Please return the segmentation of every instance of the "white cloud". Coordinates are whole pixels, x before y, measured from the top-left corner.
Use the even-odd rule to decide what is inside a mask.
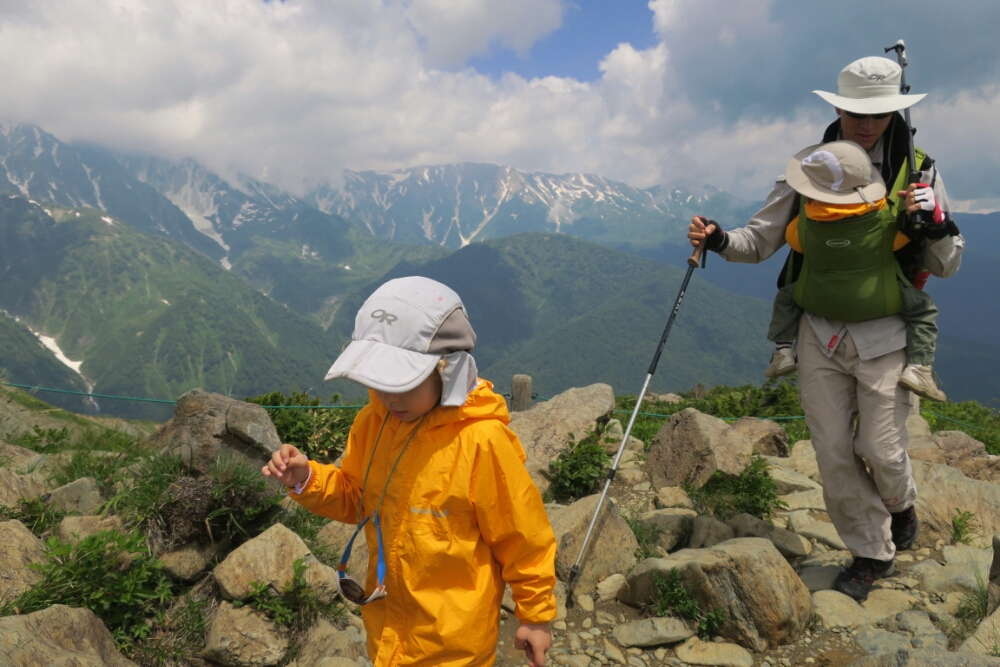
[[[0,81],[0,121],[34,122],[65,140],[86,140],[126,150],[143,150],[171,157],[190,156],[226,176],[241,171],[296,190],[306,181],[337,180],[342,169],[387,169],[424,164],[479,161],[554,172],[585,171],[643,186],[659,183],[715,186],[746,197],[762,197],[794,151],[819,139],[834,115],[807,91],[835,81],[837,71],[858,51],[852,43],[797,65],[805,27],[791,20],[779,21],[772,2],[652,0],[650,17],[661,43],[641,51],[624,42],[602,59],[599,79],[590,83],[555,77],[527,80],[512,73],[495,80],[460,65],[469,57],[500,45],[525,53],[533,42],[559,25],[564,8],[561,0],[468,0],[292,0],[288,2],[167,0],[66,0],[56,3],[8,0],[0,5]],[[922,141],[951,175],[951,165],[1000,154],[996,88],[965,86],[965,91],[930,99],[914,109]],[[970,197],[1000,196],[1000,183],[984,183]],[[953,194],[966,181],[948,178]]]

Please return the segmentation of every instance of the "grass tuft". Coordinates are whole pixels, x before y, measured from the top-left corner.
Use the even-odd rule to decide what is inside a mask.
[[[726,620],[725,611],[721,608],[704,612],[693,596],[690,589],[684,585],[682,576],[678,568],[672,568],[667,577],[655,573],[653,578],[656,594],[652,602],[654,613],[659,617],[674,616],[696,623],[698,637],[706,641],[716,634]]]
[[[770,466],[764,458],[754,455],[746,469],[737,475],[729,475],[718,471],[700,488],[685,487],[685,490],[697,508],[704,513],[710,514],[723,521],[742,513],[747,513],[767,521],[771,520],[774,511],[787,506],[778,497],[777,486],[768,473]]]

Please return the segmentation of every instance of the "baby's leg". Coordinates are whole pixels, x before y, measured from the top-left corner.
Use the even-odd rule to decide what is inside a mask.
[[[795,284],[793,283],[778,290],[773,303],[771,322],[769,326],[768,339],[777,344],[769,365],[764,374],[768,377],[779,377],[793,373],[797,369],[792,344],[798,335],[799,322],[803,311],[793,300]]]
[[[907,365],[900,378],[899,385],[924,398],[935,401],[947,401],[945,393],[938,388],[932,370],[938,330],[936,319],[938,311],[931,297],[921,290],[899,283],[902,306],[901,315],[906,323],[907,339]]]

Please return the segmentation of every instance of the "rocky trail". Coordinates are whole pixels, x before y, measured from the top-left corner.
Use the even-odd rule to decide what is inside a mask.
[[[546,506],[558,543],[557,568],[559,609],[548,663],[573,667],[713,665],[731,667],[815,665],[834,667],[1000,665],[1000,485],[993,483],[1000,465],[981,443],[958,431],[932,433],[918,413],[910,416],[911,456],[920,496],[916,508],[923,525],[914,549],[897,554],[893,576],[880,580],[862,605],[831,589],[835,576],[852,559],[825,513],[821,480],[810,441],[791,442],[775,422],[745,418],[731,424],[688,408],[673,415],[649,443],[629,442],[574,590],[567,590],[568,575],[598,497]],[[235,548],[198,542],[164,547],[156,553],[175,582],[199,583],[209,597],[204,647],[187,664],[353,667],[368,665],[363,628],[355,609],[332,621],[323,619],[294,635],[245,602],[262,582],[279,591],[294,575],[291,563],[299,557],[307,564],[306,583],[321,598],[335,602],[334,569],[316,559],[300,536],[279,522]],[[150,439],[160,450],[181,452],[196,469],[226,449],[254,463],[275,446],[276,436],[262,409],[194,391],[181,400],[174,418]],[[73,657],[94,665],[138,665],[119,654],[109,632],[91,611],[57,605],[31,614],[0,617],[0,665],[61,664]],[[512,424],[528,452],[527,468],[543,494],[551,482],[548,463],[568,446],[567,433],[581,434],[603,423],[609,452],[616,450],[623,434],[613,419],[614,397],[606,384],[571,390],[514,417]],[[72,541],[103,528],[123,526],[120,517],[95,515],[103,500],[94,481],[84,478],[55,489],[44,474],[45,456],[5,444],[0,454],[8,463],[0,469],[0,506],[35,497],[73,512],[58,527],[57,534]],[[691,497],[718,471],[738,475],[761,456],[782,504],[768,522],[745,512],[719,520]],[[44,559],[45,545],[17,520],[0,522],[0,599],[9,600],[38,582],[40,574],[28,565]],[[697,624],[679,616],[654,614],[664,604],[664,581],[673,581],[696,605],[699,614],[716,613],[713,631],[699,634]],[[509,590],[504,605],[496,664],[505,667],[527,665],[523,653],[513,648],[517,622]],[[319,536],[332,550],[343,547],[353,528],[329,522]],[[367,554],[362,543],[351,561],[365,563]],[[636,527],[647,537],[641,546]]]

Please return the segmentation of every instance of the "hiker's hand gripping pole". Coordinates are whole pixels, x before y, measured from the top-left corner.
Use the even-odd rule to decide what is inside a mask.
[[[680,289],[651,363],[644,382],[631,415],[599,498],[598,503],[585,535],[575,562],[570,570],[568,586],[571,591],[581,571],[580,567],[611,483],[615,477],[618,466],[646,393],[687,288],[694,269],[701,265],[704,269],[705,263],[704,247],[707,242],[707,237],[698,243],[687,261],[688,267]],[[703,222],[709,222],[702,217]]]
[[[909,106],[903,110],[908,140],[908,184],[921,183],[921,175],[916,160],[914,137],[916,130],[912,125]],[[905,70],[908,65],[905,50],[905,42],[901,39],[892,46],[884,48],[885,54],[893,50],[896,54],[898,63],[901,69],[900,93],[904,95],[909,93],[910,87],[906,82]],[[908,215],[904,212],[903,214],[909,228],[915,230],[922,230],[932,223],[925,211],[918,211]],[[905,233],[907,229],[901,229]]]

